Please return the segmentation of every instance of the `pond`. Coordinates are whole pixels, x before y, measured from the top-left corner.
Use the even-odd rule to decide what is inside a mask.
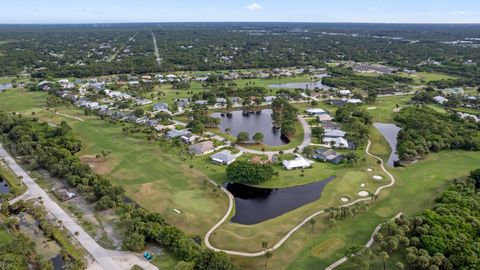
[[[3,179],[1,175],[0,176],[0,194],[6,194],[10,193],[10,188],[7,182]]]
[[[318,89],[327,90],[331,88],[329,86],[322,84],[322,78],[327,76],[327,74],[320,74],[315,76],[315,77],[320,79],[319,81],[313,82],[299,82],[293,83],[273,84],[269,85],[270,88],[275,88],[294,89],[306,89],[313,90]]]
[[[8,83],[6,84],[0,84],[0,92],[2,92],[4,90],[9,89],[13,87],[12,84]]]
[[[387,141],[391,148],[391,151],[390,156],[387,163],[389,166],[394,167],[395,162],[399,160],[398,154],[397,151],[397,140],[398,134],[400,131],[402,129],[394,124],[376,123],[374,123],[375,128],[378,130]]]
[[[235,198],[235,215],[231,218],[231,222],[247,225],[255,224],[277,217],[302,206],[315,201],[319,199],[324,188],[328,183],[335,179],[335,175],[324,180],[306,185],[277,189],[259,188],[237,183],[230,183],[226,184],[226,188]]]
[[[236,137],[241,132],[248,132],[251,140],[255,133],[259,132],[263,133],[264,137],[263,144],[270,146],[277,146],[289,143],[288,139],[282,136],[280,130],[273,127],[272,118],[271,119],[272,109],[265,109],[258,112],[250,113],[245,113],[242,111],[235,111],[229,114],[217,113],[212,114],[212,117],[220,118],[221,120],[220,128],[222,132],[227,133],[225,129],[231,129],[228,133]]]

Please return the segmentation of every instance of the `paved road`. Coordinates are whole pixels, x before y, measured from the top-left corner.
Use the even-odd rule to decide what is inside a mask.
[[[324,213],[324,209],[314,213],[305,219],[292,229],[271,248],[269,249],[257,252],[246,252],[227,250],[220,249],[215,247],[210,243],[209,238],[213,232],[225,222],[228,218],[233,208],[234,200],[233,196],[226,189],[222,188],[222,191],[228,195],[229,201],[229,205],[228,209],[223,218],[208,231],[204,239],[206,247],[214,251],[221,251],[231,255],[234,255],[244,257],[256,257],[263,256],[267,251],[271,252],[277,249],[283,245],[294,233],[307,223],[308,221],[317,216]],[[382,159],[370,153],[369,150],[371,145],[371,141],[369,140],[365,151],[367,155],[368,155],[376,159],[380,162],[380,166],[383,172],[388,175],[391,181],[389,184],[380,187],[375,191],[374,195],[378,195],[383,189],[393,186],[395,183],[395,179],[393,175],[385,169],[384,164]],[[371,197],[367,197],[365,198],[361,198],[341,206],[342,207],[348,207],[362,201],[367,201],[371,200]]]
[[[162,62],[162,58],[160,57],[159,50],[157,44],[156,38],[153,32],[154,31],[151,31],[152,39],[153,37],[154,51],[156,59],[156,61],[159,67],[160,67]]]
[[[61,220],[63,225],[79,242],[102,268],[106,270],[129,269],[136,264],[145,269],[153,270],[158,268],[144,260],[141,254],[136,254],[128,252],[114,251],[105,249],[98,244],[92,237],[83,230],[83,228],[74,221],[71,216],[66,213],[25,171],[6,151],[0,143],[0,156],[16,175],[20,177],[23,183],[27,186],[29,195],[30,197],[35,198],[42,197],[43,201],[43,205],[49,213],[51,213],[56,219]],[[78,237],[74,234],[78,232]],[[22,197],[27,195],[23,194]]]

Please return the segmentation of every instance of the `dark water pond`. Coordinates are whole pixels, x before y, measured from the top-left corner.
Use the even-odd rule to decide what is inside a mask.
[[[264,137],[263,144],[271,146],[277,146],[289,143],[288,139],[283,137],[279,129],[273,128],[272,119],[271,117],[272,111],[271,109],[265,109],[255,113],[245,113],[242,111],[235,111],[230,114],[216,113],[212,114],[212,117],[220,118],[221,122],[220,127],[221,131],[226,133],[227,127],[231,131],[228,133],[236,137],[240,132],[248,132],[251,139],[255,133],[259,132],[263,133]]]
[[[375,128],[377,128],[382,135],[387,141],[391,148],[391,153],[389,159],[387,163],[390,167],[394,167],[394,163],[399,160],[398,154],[397,151],[397,140],[398,134],[400,131],[402,129],[394,124],[377,123],[374,123]]]
[[[10,188],[7,182],[0,176],[0,194],[5,194],[10,193]]]
[[[307,204],[315,201],[319,199],[324,188],[328,183],[335,179],[335,175],[322,181],[305,185],[278,189],[258,188],[242,184],[232,183],[226,184],[226,188],[235,198],[235,214],[230,221],[241,224],[249,225],[259,223],[279,216]]]
[[[61,270],[65,269],[65,263],[62,255],[60,254],[59,254],[53,258],[52,257],[52,261],[51,259],[54,269],[55,270]]]

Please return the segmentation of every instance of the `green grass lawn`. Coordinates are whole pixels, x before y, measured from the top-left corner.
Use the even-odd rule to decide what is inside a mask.
[[[5,244],[7,244],[12,241],[12,238],[7,229],[4,225],[3,223],[2,225],[0,221],[0,247]]]

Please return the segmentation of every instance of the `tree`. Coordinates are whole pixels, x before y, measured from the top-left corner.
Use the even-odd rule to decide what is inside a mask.
[[[263,133],[259,132],[258,132],[254,134],[253,139],[256,143],[262,143],[264,139],[264,137]]]
[[[180,263],[179,261],[175,267],[175,270],[194,270],[195,265],[194,262],[192,262],[180,261]]]
[[[322,139],[324,135],[324,128],[322,127],[313,127],[311,130],[313,136],[318,139],[321,140],[322,140]]]
[[[135,233],[131,233],[127,234],[123,242],[123,247],[128,250],[135,251],[139,251],[143,249],[145,244],[145,236],[141,234],[137,233],[133,232]]]
[[[250,141],[250,136],[248,132],[240,132],[239,134],[238,132],[237,139],[237,143],[244,143]]]
[[[136,108],[133,113],[135,117],[141,117],[143,116],[145,112],[143,108]]]
[[[262,243],[262,247],[263,249],[267,249],[269,244],[270,243],[266,240],[263,240]]]
[[[258,164],[252,163],[248,161],[235,161],[227,166],[226,172],[228,180],[233,182],[258,184],[263,182],[272,178],[274,174],[274,170],[271,164]]]
[[[295,135],[296,131],[295,125],[293,121],[283,121],[281,125],[281,132],[285,137],[290,138]]]
[[[379,255],[383,263],[383,269],[385,270],[386,268],[386,262],[389,258],[389,256],[387,252],[383,251],[379,253]]]
[[[312,232],[313,232],[314,227],[316,223],[317,222],[315,218],[314,217],[310,219],[309,222],[310,223]]]
[[[205,126],[201,121],[197,120],[193,120],[187,124],[187,128],[190,129],[191,132],[199,134],[203,133]]]
[[[265,267],[269,266],[268,265],[268,263],[269,259],[273,256],[273,253],[270,251],[266,251],[265,254],[266,261],[265,263]]]

